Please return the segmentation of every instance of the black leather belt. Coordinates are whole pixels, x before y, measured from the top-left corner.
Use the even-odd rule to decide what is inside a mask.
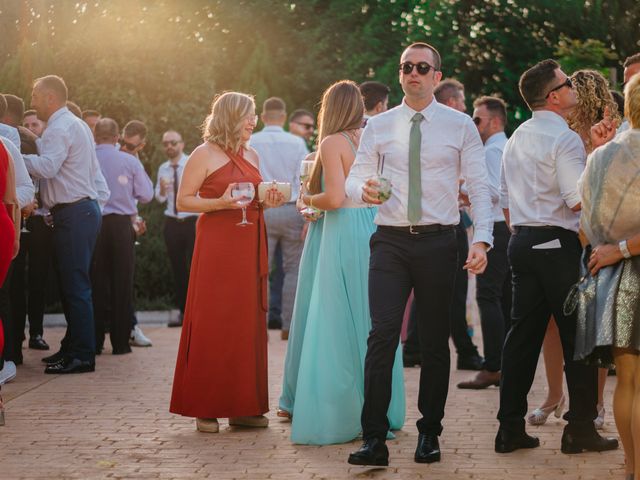
[[[174,217],[166,215],[165,218],[170,221],[174,221],[179,223],[183,223],[189,221],[195,221],[197,218],[197,216],[190,216],[182,218]]]
[[[390,226],[382,225],[378,227],[382,230],[387,231],[394,231],[406,233],[411,234],[419,234],[440,232],[453,231],[456,226],[450,225],[431,224],[429,225],[423,225],[401,226]]]
[[[513,226],[515,232],[521,232],[525,233],[525,232],[548,231],[569,232],[573,232],[567,229],[557,226],[552,226],[547,225],[543,226]]]
[[[85,201],[90,200],[90,197],[84,197],[80,199],[73,202],[65,203],[59,203],[50,208],[50,212],[53,214],[59,212],[65,208],[74,205],[78,204]]]

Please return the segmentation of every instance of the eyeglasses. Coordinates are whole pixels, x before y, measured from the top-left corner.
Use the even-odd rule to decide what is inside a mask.
[[[486,117],[476,116],[472,118],[472,119],[475,125],[477,126],[481,123],[483,119],[489,119],[492,117]]]
[[[417,70],[420,75],[426,75],[431,69],[436,70],[435,68],[426,62],[419,62],[415,64],[411,62],[404,62],[399,65],[399,70],[401,70],[403,74],[408,75],[412,73],[415,66]]]
[[[565,81],[561,84],[553,88],[549,91],[545,97],[545,99],[549,97],[549,95],[553,92],[561,89],[565,87],[567,87],[571,89],[573,88],[573,84],[571,78],[567,77]]]
[[[315,128],[314,124],[309,123],[297,122],[291,122],[302,126],[307,130],[312,130]]]
[[[245,118],[255,125],[257,125],[258,124],[259,116],[254,114],[255,115],[249,115]]]
[[[176,140],[173,140],[169,141],[162,141],[162,144],[165,148],[170,146],[174,147],[183,142],[181,141]]]
[[[122,147],[129,151],[133,151],[137,149],[142,146],[145,142],[140,142],[138,145],[134,144],[124,141],[126,140],[120,139],[119,142]]]

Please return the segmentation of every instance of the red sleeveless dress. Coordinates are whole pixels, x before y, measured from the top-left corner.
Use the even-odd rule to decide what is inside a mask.
[[[3,202],[6,190],[8,170],[9,166],[9,154],[0,140],[0,286],[4,283],[11,261],[13,251],[14,239],[14,225],[7,207]],[[4,344],[2,322],[0,317],[0,353],[2,353]]]
[[[243,227],[235,225],[242,220],[242,210],[222,210],[200,215],[196,225],[196,237],[183,324],[174,379],[170,411],[185,416],[204,418],[223,418],[260,415],[268,411],[267,352],[266,314],[267,308],[267,275],[268,271],[266,233],[262,210],[256,199],[247,207],[247,220],[253,224]],[[261,177],[258,169],[240,155],[228,153],[229,162],[209,175],[200,187],[199,193],[202,198],[219,198],[231,182],[252,182],[257,192]]]

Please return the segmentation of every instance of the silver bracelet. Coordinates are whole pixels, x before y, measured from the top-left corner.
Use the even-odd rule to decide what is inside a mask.
[[[619,242],[618,246],[624,258],[627,259],[632,257],[632,255],[628,248],[627,240],[623,240]]]

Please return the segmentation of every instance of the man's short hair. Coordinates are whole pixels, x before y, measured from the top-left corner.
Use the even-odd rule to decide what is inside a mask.
[[[634,75],[625,86],[624,94],[625,94],[625,115],[630,124],[631,128],[636,129],[640,128],[640,75]]]
[[[181,134],[177,130],[173,129],[168,129],[163,133],[162,138],[165,135],[169,133],[173,133],[177,135],[180,139],[180,141],[183,141],[183,138]]]
[[[636,53],[636,54],[630,56],[626,58],[623,67],[626,68],[632,65],[640,63],[640,53]]]
[[[267,99],[263,102],[263,107],[262,114],[269,112],[286,113],[286,104],[281,98],[277,97],[271,97]]]
[[[506,126],[507,122],[507,115],[506,104],[501,98],[492,96],[482,96],[474,101],[473,105],[475,109],[476,108],[483,106],[489,111],[491,115],[500,118],[502,124]]]
[[[616,103],[618,112],[621,118],[625,117],[624,116],[624,96],[619,92],[615,90],[610,90],[610,93],[615,103]]]
[[[142,140],[146,139],[147,131],[148,131],[146,125],[142,121],[134,120],[130,120],[125,126],[123,130],[123,136],[128,137],[132,137],[138,134]]]
[[[11,116],[16,124],[20,123],[23,117],[25,107],[24,102],[21,98],[11,94],[3,94],[4,98],[7,104],[7,109],[5,114],[7,114]]]
[[[81,118],[84,120],[89,117],[99,117],[102,115],[96,110],[84,110],[83,112],[82,110],[82,114]]]
[[[450,99],[460,96],[464,89],[464,85],[457,80],[451,78],[442,81],[435,87],[434,91],[434,95],[437,102],[443,104],[447,104]]]
[[[314,118],[313,114],[307,110],[303,109],[297,109],[290,114],[289,119],[289,123],[294,122],[296,122],[301,118],[305,116],[310,116],[308,117]]]
[[[552,87],[552,84],[555,79],[555,71],[561,67],[557,62],[551,59],[547,59],[538,63],[524,72],[521,76],[519,82],[519,88],[521,95],[531,110],[538,107],[544,106],[546,102],[546,97]]]
[[[49,75],[39,78],[34,81],[34,87],[36,84],[42,87],[53,92],[61,102],[66,102],[68,98],[68,90],[66,85],[63,79],[56,75]]]
[[[433,67],[437,70],[441,70],[441,57],[437,49],[431,45],[425,42],[415,42],[408,46],[405,51],[413,48],[418,49],[427,49],[431,51],[433,55],[434,63]]]
[[[31,116],[37,116],[37,114],[36,110],[31,109],[26,111],[25,111],[23,115],[23,121],[26,117]]]
[[[367,81],[360,84],[359,88],[364,101],[365,109],[367,111],[373,110],[378,103],[382,102],[388,97],[391,90],[388,86],[380,82],[374,81]]]
[[[0,117],[3,117],[5,114],[7,110],[7,103],[3,95],[1,93],[0,95]]]
[[[80,107],[75,103],[69,100],[66,101],[66,106],[76,117],[81,118],[82,118],[82,111]]]
[[[105,141],[110,140],[118,136],[119,131],[119,127],[116,121],[110,118],[104,117],[106,118],[102,118],[96,123],[94,135],[96,142],[101,141]]]

